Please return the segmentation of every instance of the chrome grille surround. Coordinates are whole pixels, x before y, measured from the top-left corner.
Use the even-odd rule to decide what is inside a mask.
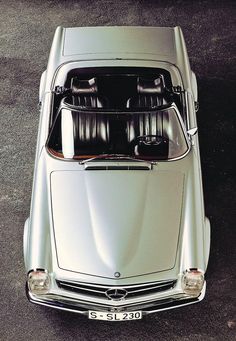
[[[72,282],[57,280],[56,282],[59,288],[68,291],[79,294],[81,296],[86,296],[92,297],[96,299],[101,299],[109,301],[113,300],[118,301],[118,297],[113,299],[106,293],[114,289],[114,291],[124,290],[126,292],[125,297],[119,300],[126,299],[125,300],[129,299],[142,298],[142,296],[152,295],[168,290],[172,289],[176,284],[177,280],[160,281],[135,285],[113,286],[97,285],[79,282]]]

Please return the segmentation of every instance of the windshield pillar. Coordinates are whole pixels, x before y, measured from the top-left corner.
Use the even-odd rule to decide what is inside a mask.
[[[74,148],[74,126],[72,113],[71,111],[66,109],[62,109],[61,114],[61,124],[62,144],[62,152],[65,158],[73,158],[75,153]]]

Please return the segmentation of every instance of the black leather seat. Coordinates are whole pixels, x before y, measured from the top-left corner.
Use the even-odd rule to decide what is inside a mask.
[[[135,114],[132,120],[127,123],[127,137],[129,145],[130,152],[136,155],[143,156],[149,156],[154,158],[163,159],[167,159],[169,150],[168,127],[168,119],[163,110],[158,112],[154,112],[142,114]]]
[[[110,139],[110,133],[109,122],[107,118],[104,114],[86,113],[79,112],[75,117],[74,122],[75,149],[76,149],[78,154],[88,154],[90,155],[103,153],[107,153],[108,151]]]
[[[136,155],[149,156],[166,159],[168,155],[169,146],[168,139],[168,119],[163,111],[153,111],[145,113],[135,114],[132,119],[127,122],[127,138],[131,151]],[[164,97],[164,81],[161,76],[153,80],[146,80],[139,78],[137,82],[137,90],[138,94],[136,97],[130,98],[127,102],[127,108],[133,109],[138,108],[145,110],[157,108],[168,103]]]
[[[108,106],[108,101],[105,97],[101,96],[98,95],[98,89],[97,82],[96,78],[92,78],[88,80],[80,80],[77,78],[72,78],[71,85],[72,100],[72,104],[76,106],[88,108],[107,108]]]
[[[86,112],[85,109],[90,109],[103,108],[107,107],[107,101],[105,98],[98,96],[98,90],[96,78],[94,78],[87,80],[80,80],[76,78],[73,78],[71,84],[71,104],[78,107],[78,112],[73,115],[74,133],[74,144],[77,155],[92,155],[106,153],[108,152],[110,137],[110,131],[109,122],[106,115],[95,112]],[[67,103],[69,102],[67,97]]]
[[[153,80],[148,79],[140,78],[137,79],[137,95],[128,99],[126,105],[126,107],[131,109],[140,108],[145,108],[147,109],[160,107],[161,106],[167,104],[167,102],[164,96],[165,88],[164,80],[162,76],[160,75],[159,77]]]

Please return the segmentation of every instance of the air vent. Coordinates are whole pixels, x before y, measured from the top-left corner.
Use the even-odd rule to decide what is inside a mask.
[[[110,165],[103,165],[99,166],[95,165],[87,165],[86,167],[85,165],[85,170],[120,170],[138,170],[147,171],[151,169],[152,168],[148,165],[144,166],[139,165],[135,166],[132,165],[132,166]]]
[[[106,160],[102,161],[94,160],[92,161],[83,163],[84,169],[90,171],[100,171],[109,170],[115,171],[119,170],[144,171],[148,171],[153,169],[153,167],[154,163],[150,162],[140,161],[113,161],[115,160],[109,161]]]

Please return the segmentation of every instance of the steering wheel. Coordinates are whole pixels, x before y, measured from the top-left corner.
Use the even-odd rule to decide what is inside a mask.
[[[169,139],[160,135],[142,135],[137,137],[136,140],[138,143],[141,142],[145,144],[146,145],[153,145],[157,146],[157,145],[169,143]]]

